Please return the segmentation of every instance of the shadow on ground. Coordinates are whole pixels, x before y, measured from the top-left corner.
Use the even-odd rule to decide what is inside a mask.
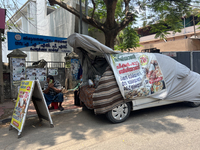
[[[118,124],[114,124],[110,123],[104,115],[96,115],[90,110],[85,110],[80,112],[56,115],[52,116],[53,121],[55,126],[54,128],[49,128],[49,124],[47,121],[39,122],[37,118],[31,118],[27,120],[23,131],[21,139],[17,139],[17,131],[13,129],[12,131],[8,131],[8,125],[2,126],[0,130],[2,133],[0,137],[4,139],[4,140],[0,140],[0,145],[4,145],[3,148],[14,149],[20,148],[19,142],[23,143],[24,149],[29,148],[26,146],[33,144],[37,144],[41,145],[41,149],[43,149],[70,141],[65,139],[71,139],[71,143],[81,141],[92,138],[93,139],[98,140],[102,139],[104,134],[107,133],[113,132],[114,134],[122,132],[130,132],[134,134],[149,133],[153,133],[164,132],[168,134],[173,134],[179,132],[183,132],[184,128],[182,124],[175,122],[176,118],[189,119],[200,119],[200,115],[198,115],[200,111],[200,107],[196,108],[190,108],[181,103],[176,104],[168,105],[136,111],[131,112],[130,117],[123,123]],[[9,141],[6,146],[5,143],[5,140]]]

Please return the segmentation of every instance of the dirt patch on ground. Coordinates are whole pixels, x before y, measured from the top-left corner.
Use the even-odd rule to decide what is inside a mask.
[[[3,120],[7,118],[11,118],[13,113],[13,107],[12,109],[10,108],[6,108],[8,109],[4,109],[4,113],[0,118],[0,120]]]

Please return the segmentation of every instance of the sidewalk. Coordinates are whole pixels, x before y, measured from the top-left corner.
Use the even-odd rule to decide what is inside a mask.
[[[14,101],[10,99],[11,100],[7,100],[3,103],[0,103],[0,124],[4,123],[9,122],[12,117],[13,111],[15,106],[15,102]],[[50,110],[50,114],[65,113],[73,111],[81,111],[82,109],[81,107],[74,105],[74,94],[64,94],[64,100],[62,104],[62,105],[64,109],[63,111],[57,110],[59,109]],[[31,100],[28,110],[27,117],[36,116],[37,116],[37,114],[33,104]]]

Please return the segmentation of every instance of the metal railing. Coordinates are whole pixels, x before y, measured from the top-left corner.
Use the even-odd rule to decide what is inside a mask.
[[[51,61],[47,61],[46,67],[49,68],[65,68],[65,62],[59,62]],[[26,61],[26,68],[28,66],[32,66],[32,64],[36,61]]]

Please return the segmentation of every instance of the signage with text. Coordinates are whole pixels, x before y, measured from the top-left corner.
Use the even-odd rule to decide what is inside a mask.
[[[120,90],[124,99],[133,99],[137,97],[141,97],[148,96],[166,89],[166,88],[162,72],[160,68],[157,60],[154,54],[146,53],[122,53],[120,54],[110,54],[111,66],[114,72]]]
[[[8,39],[8,50],[20,49],[22,51],[41,52],[48,52],[63,53],[67,53],[72,51],[67,49],[69,48],[68,47],[67,38],[56,37],[48,36],[44,36],[38,35],[28,34],[13,32],[9,32],[7,33]]]

